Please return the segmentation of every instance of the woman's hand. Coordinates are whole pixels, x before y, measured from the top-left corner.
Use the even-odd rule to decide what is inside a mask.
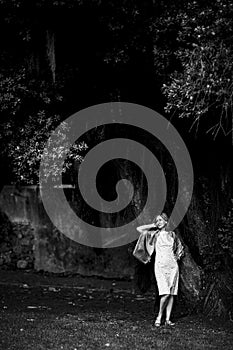
[[[152,231],[156,229],[157,229],[157,227],[155,223],[150,224],[150,227],[148,229],[148,231]]]

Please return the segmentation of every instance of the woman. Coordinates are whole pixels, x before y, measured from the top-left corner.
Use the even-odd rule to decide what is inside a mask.
[[[183,247],[179,239],[173,231],[167,231],[168,218],[166,214],[162,213],[161,215],[156,216],[155,220],[150,224],[137,227],[137,230],[142,234],[148,235],[151,243],[153,237],[153,247],[155,251],[155,257],[154,272],[158,287],[160,298],[160,303],[159,312],[154,324],[156,327],[160,327],[164,310],[165,312],[165,325],[172,326],[175,324],[170,319],[174,298],[178,291],[179,269],[177,261],[180,259],[183,254]],[[151,255],[152,251],[151,249],[149,253]],[[150,231],[152,231],[150,236]]]

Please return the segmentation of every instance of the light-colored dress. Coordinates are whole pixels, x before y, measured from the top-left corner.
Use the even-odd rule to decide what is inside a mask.
[[[174,247],[177,243],[177,238],[174,232],[169,232],[164,230],[157,233],[155,244],[155,259],[154,270],[158,288],[159,292],[159,295],[163,295],[168,294],[173,295],[177,295],[178,290],[179,272],[179,268],[177,262],[179,258],[175,253]],[[178,244],[181,244],[179,240]]]

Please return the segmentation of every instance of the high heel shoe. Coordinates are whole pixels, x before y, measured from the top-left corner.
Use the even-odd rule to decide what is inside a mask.
[[[160,322],[157,318],[154,323],[155,328],[156,327],[160,327],[161,325],[161,320]]]
[[[175,326],[175,323],[170,321],[171,320],[166,320],[165,323],[166,326]]]

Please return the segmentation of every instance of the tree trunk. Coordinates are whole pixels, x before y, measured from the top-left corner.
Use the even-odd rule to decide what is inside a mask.
[[[201,190],[196,188],[192,198],[192,202],[182,226],[182,236],[184,240],[189,247],[191,254],[195,261],[199,266],[201,272],[200,276],[201,280],[199,287],[198,299],[196,299],[198,308],[209,316],[231,317],[233,297],[233,287],[232,262],[230,258],[222,249],[219,243],[217,232],[217,227],[218,219],[221,215],[221,207],[219,201],[219,192],[216,187],[216,183],[212,183],[206,179],[202,179]],[[187,291],[186,298],[188,298],[188,287],[192,285],[195,275],[184,283]]]

